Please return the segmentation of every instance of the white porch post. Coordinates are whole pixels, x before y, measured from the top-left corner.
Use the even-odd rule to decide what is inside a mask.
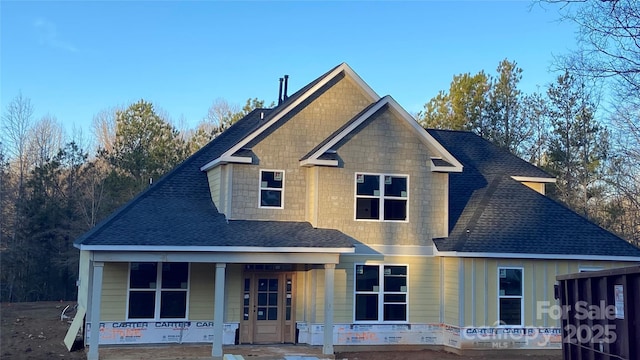
[[[333,337],[334,313],[333,309],[334,293],[335,264],[325,264],[324,267],[325,272],[324,307],[324,326],[323,349],[323,355],[334,355],[333,344]]]
[[[212,357],[215,359],[222,359],[223,356],[222,341],[223,336],[224,314],[225,284],[226,263],[216,263],[215,279],[214,310],[213,342],[212,349]]]
[[[99,360],[99,355],[98,351],[100,332],[100,318],[101,296],[104,262],[92,262],[93,273],[91,297],[91,325],[90,332],[89,351],[87,355],[87,360]]]

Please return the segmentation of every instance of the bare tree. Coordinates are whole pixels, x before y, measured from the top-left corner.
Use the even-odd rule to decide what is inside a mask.
[[[116,113],[122,109],[118,107],[112,107],[114,108],[104,109],[94,115],[92,123],[92,131],[96,141],[97,141],[97,147],[108,153],[112,153],[116,137]]]
[[[44,116],[31,128],[28,145],[28,153],[32,163],[36,166],[41,166],[54,157],[62,146],[64,139],[62,125],[57,121],[56,117],[49,114]]]
[[[9,155],[17,160],[18,172],[19,191],[23,191],[25,175],[28,169],[28,161],[27,156],[29,132],[31,128],[34,109],[29,98],[24,98],[21,92],[9,103],[5,112],[2,117],[2,129],[3,137],[7,147]]]

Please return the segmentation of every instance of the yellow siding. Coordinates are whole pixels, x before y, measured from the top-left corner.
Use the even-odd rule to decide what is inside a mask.
[[[465,303],[465,326],[496,326],[498,319],[498,267],[522,267],[524,272],[524,286],[523,290],[524,304],[524,326],[557,326],[557,322],[537,313],[538,301],[547,301],[552,305],[557,303],[554,297],[554,289],[555,279],[557,275],[575,272],[581,267],[598,268],[604,269],[623,266],[628,264],[618,262],[598,261],[566,261],[544,260],[492,259],[464,259],[465,269],[464,299]],[[452,315],[455,310],[451,302],[445,298],[445,312],[446,316]],[[445,280],[445,289],[447,289],[446,279],[454,277],[453,265],[446,267]],[[452,264],[452,258],[447,262]],[[448,319],[446,323],[452,323]],[[473,281],[475,286],[470,285]]]
[[[336,280],[334,290],[334,304],[339,303],[340,305],[339,311],[335,311],[338,309],[334,306],[335,322],[342,323],[349,323],[353,322],[353,311],[354,291],[355,287],[354,282],[354,265],[357,261],[352,257],[342,257],[340,263],[336,267],[336,273],[341,272],[343,277],[339,284]]]
[[[316,274],[316,287],[313,293],[315,297],[315,322],[319,323],[324,322],[324,314],[325,280],[324,269],[315,269],[314,271]],[[334,320],[335,322],[335,315]]]
[[[201,263],[192,263],[190,267],[189,308],[189,319],[194,320],[213,320],[214,304],[214,292],[215,264]]]
[[[403,257],[401,258],[390,258],[389,263],[407,264],[409,267],[408,293],[409,291],[409,321],[413,323],[440,323],[439,319],[440,309],[439,305],[440,301],[440,276],[439,259],[432,257]]]
[[[475,287],[475,282],[477,279],[475,272],[475,267],[476,259],[465,259],[464,264],[464,281],[463,285],[464,289],[464,296],[461,296],[463,302],[464,308],[464,324],[473,324],[473,316],[475,316],[475,304],[477,301],[476,295],[473,291]]]
[[[439,259],[422,257],[406,256],[391,256],[382,261],[367,261],[354,257],[342,258],[335,271],[334,306],[334,322],[339,323],[352,323],[354,315],[354,295],[355,263],[408,265],[408,293],[409,321],[415,323],[439,323],[439,282],[440,278]],[[312,270],[317,273],[317,285],[311,292],[315,298],[315,307],[316,317],[315,322],[321,322],[323,318],[324,304],[324,269]]]
[[[294,273],[293,277],[295,289],[295,299],[294,297],[295,305],[295,321],[305,321],[307,294],[305,291],[306,283],[306,272],[298,271]]]
[[[444,307],[444,323],[452,325],[459,325],[459,264],[457,258],[440,258],[443,264],[444,278],[443,288],[444,292],[443,302],[442,306]]]
[[[239,264],[228,264],[226,270],[226,277],[225,281],[226,289],[225,288],[226,294],[225,304],[226,312],[224,321],[234,322],[238,322],[241,320],[242,308],[242,303],[238,300],[242,298],[243,274],[243,265]]]
[[[101,321],[122,321],[126,320],[127,306],[127,297],[128,275],[129,263],[105,263],[103,273],[103,282],[101,302]]]

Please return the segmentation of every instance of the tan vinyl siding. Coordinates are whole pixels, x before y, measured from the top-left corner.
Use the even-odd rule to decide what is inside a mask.
[[[269,130],[269,136],[263,138],[252,148],[259,161],[259,166],[251,165],[235,165],[233,176],[231,218],[237,219],[305,221],[307,206],[307,198],[306,169],[299,166],[299,159],[306,154],[370,103],[369,97],[362,91],[360,87],[347,77],[340,76],[318,91],[311,101],[304,103],[287,116],[287,120]],[[259,169],[285,170],[283,209],[272,209],[258,208],[259,180]]]
[[[105,263],[103,271],[103,282],[101,302],[101,321],[125,321],[127,314],[127,292],[129,263]]]
[[[310,222],[312,226],[316,227],[318,222],[317,218],[318,194],[317,180],[318,172],[318,167],[309,167],[306,171],[307,188],[306,192],[307,196],[306,215],[306,221]]]
[[[214,168],[207,171],[207,175],[211,197],[213,202],[217,206],[219,211],[224,211],[224,204],[221,203],[221,177],[222,167],[218,166]]]
[[[189,309],[188,313],[191,320],[213,320],[214,304],[214,294],[215,264],[207,263],[192,263],[190,267]]]
[[[420,245],[427,239],[443,235],[444,223],[445,196],[448,192],[446,178],[446,174],[436,174],[431,172],[427,164],[433,152],[422,142],[412,129],[392,111],[384,108],[354,132],[345,143],[337,149],[344,165],[338,168],[326,167],[319,167],[318,200],[318,227],[338,229],[366,244],[403,245]],[[407,222],[371,221],[355,220],[355,185],[356,173],[361,173],[408,175],[408,189]]]

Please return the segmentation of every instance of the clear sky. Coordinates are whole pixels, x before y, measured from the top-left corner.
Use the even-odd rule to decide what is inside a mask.
[[[2,1],[0,5],[1,23],[1,106],[4,114],[8,103],[20,93],[33,101],[35,121],[48,113],[63,123],[68,132],[74,126],[88,132],[94,115],[102,110],[144,99],[168,113],[175,123],[183,117],[191,128],[205,116],[213,100],[219,97],[241,106],[249,98],[258,98],[270,103],[277,100],[279,78],[288,73],[290,94],[338,64],[346,61],[380,96],[391,95],[409,112],[415,113],[440,90],[447,89],[454,75],[467,72],[474,74],[481,70],[493,75],[499,62],[505,58],[516,61],[523,70],[522,90],[530,92],[553,81],[558,74],[549,71],[553,57],[567,52],[575,43],[574,27],[557,21],[556,7],[544,9],[527,1],[376,1],[335,1],[331,2],[293,1]]]

